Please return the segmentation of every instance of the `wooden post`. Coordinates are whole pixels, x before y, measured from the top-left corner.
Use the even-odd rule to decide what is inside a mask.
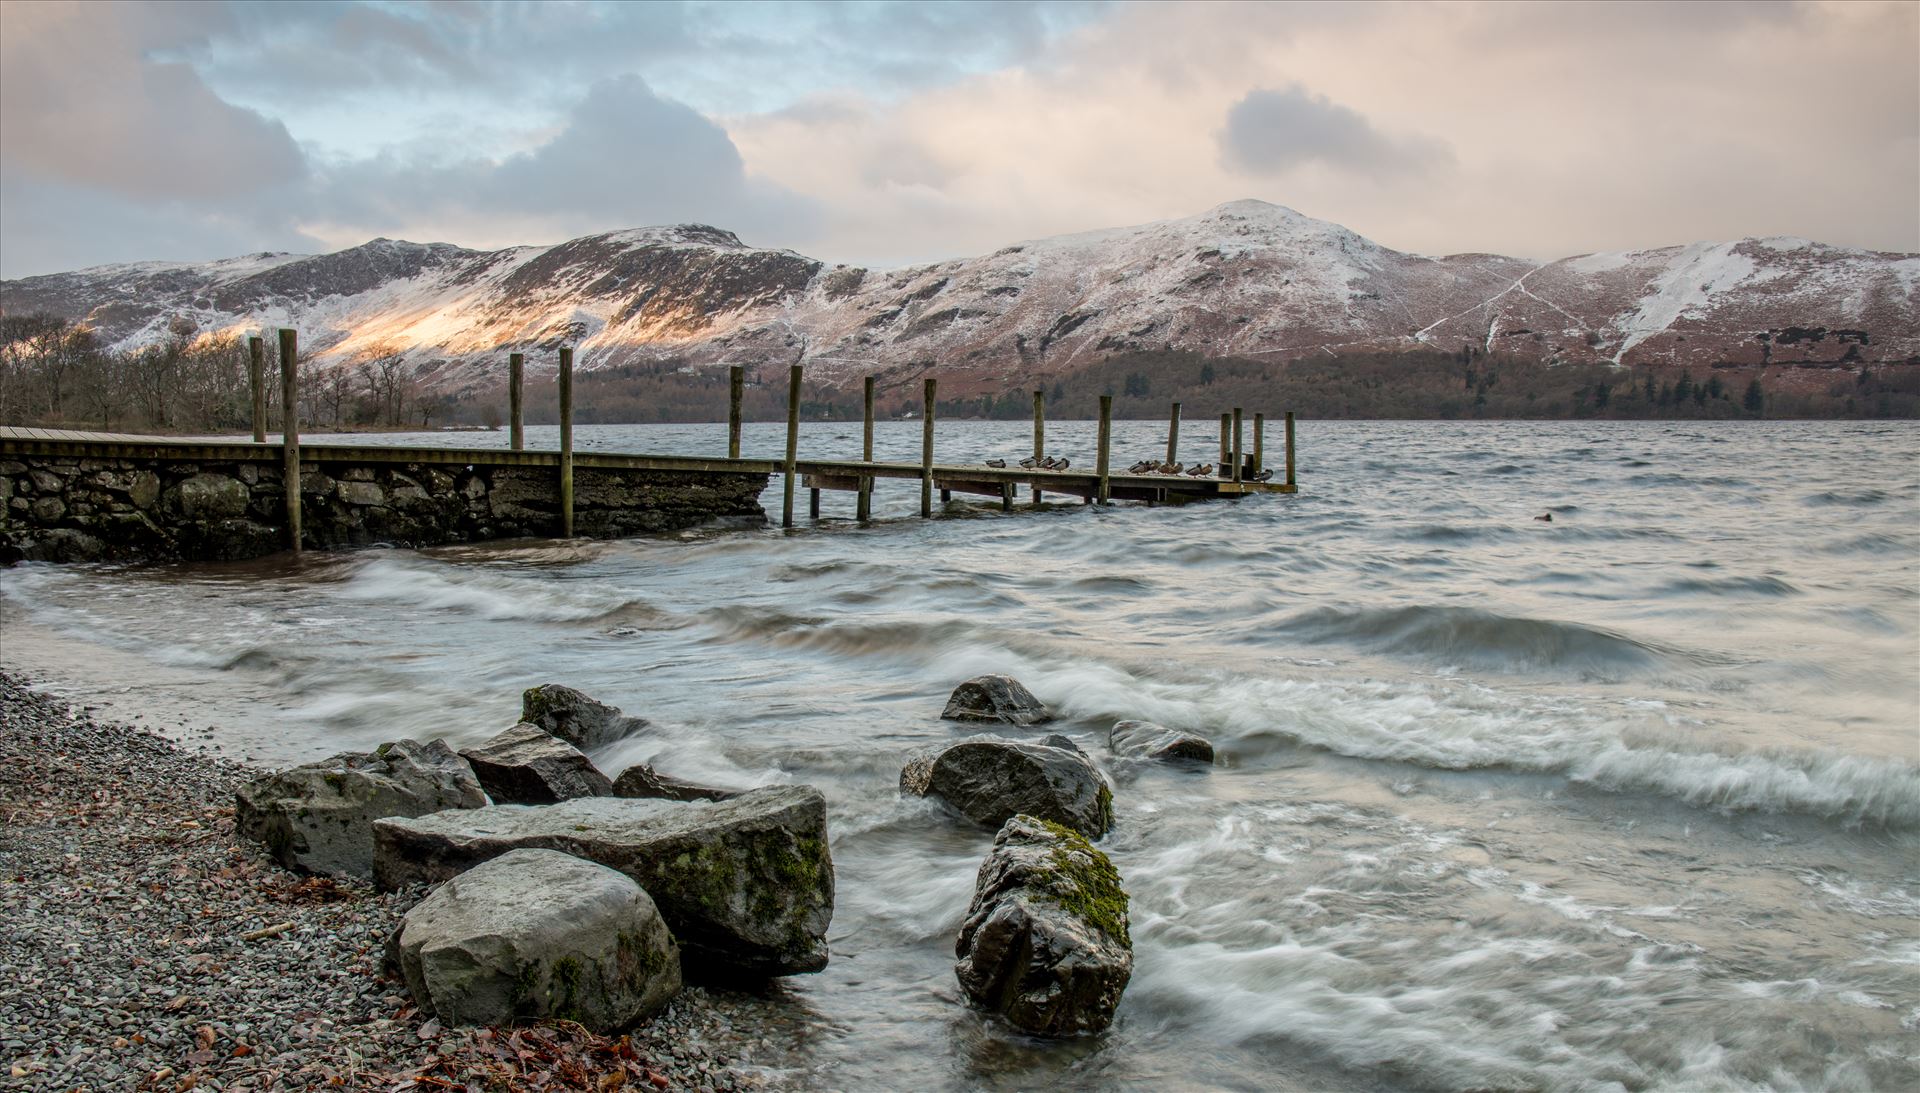
[[[934,378],[929,377],[924,380],[923,447],[921,465],[921,516],[930,518],[932,503],[935,408],[937,383]]]
[[[783,465],[784,477],[782,527],[792,527],[796,475],[799,426],[799,415],[803,370],[799,364],[790,366],[786,452]]]
[[[866,376],[863,383],[863,429],[862,462],[872,463],[875,425],[875,377]],[[858,485],[856,518],[863,521],[871,518],[871,496],[873,479],[871,475],[862,475]]]
[[[1012,512],[1016,489],[1013,481],[1002,482],[1001,512]]]
[[[297,554],[302,548],[302,502],[297,404],[298,396],[297,368],[298,356],[296,331],[282,327],[278,332],[279,351],[282,383],[283,483],[285,490],[285,508],[289,548]]]
[[[742,366],[730,366],[729,377],[728,459],[739,459],[741,452],[742,420],[742,408],[744,384],[744,370]]]
[[[574,533],[574,499],[572,413],[572,381],[573,349],[562,347],[559,351],[559,370],[557,376],[560,428],[560,460],[559,464],[560,482],[561,532],[563,538],[572,538]]]
[[[524,353],[514,352],[509,355],[509,414],[510,450],[523,451],[525,446],[524,425]]]
[[[1284,419],[1285,449],[1285,464],[1286,484],[1291,487],[1295,485],[1295,416],[1293,411],[1286,411]]]
[[[1178,437],[1181,413],[1181,403],[1176,401],[1171,404],[1170,418],[1167,445],[1166,462],[1170,464],[1177,460]]]
[[[1233,461],[1232,480],[1237,483],[1242,482],[1243,472],[1243,414],[1240,406],[1232,409],[1232,457]]]
[[[1098,497],[1100,505],[1110,504],[1110,488],[1109,481],[1110,459],[1111,419],[1113,396],[1101,395],[1100,401],[1096,464],[1096,473],[1098,477]]]
[[[1256,477],[1263,470],[1263,447],[1264,413],[1256,413],[1254,417],[1253,431],[1252,472]]]
[[[1044,447],[1045,429],[1044,390],[1033,391],[1033,458],[1036,464],[1045,456]],[[1032,502],[1037,505],[1042,503],[1043,490],[1036,484],[1032,491]]]
[[[264,339],[259,336],[250,336],[248,340],[249,348],[249,361],[248,370],[250,386],[253,439],[254,443],[264,443],[266,436],[267,401],[264,383]]]
[[[821,490],[817,488],[810,488],[809,493],[809,515],[811,520],[818,521],[820,517],[820,510]]]
[[[1230,412],[1223,412],[1220,417],[1219,459],[1218,472],[1220,477],[1228,477],[1231,442],[1231,422],[1232,416]]]

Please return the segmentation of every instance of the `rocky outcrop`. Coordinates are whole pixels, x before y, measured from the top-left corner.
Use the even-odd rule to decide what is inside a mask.
[[[1126,896],[1117,870],[1103,853],[1068,829],[1022,814],[1003,826],[978,874],[976,891],[956,945],[956,976],[969,999],[1024,1031],[1039,1036],[1064,1036],[1096,1032],[1108,1027],[1133,969]]]
[[[450,879],[405,914],[394,945],[401,974],[418,1006],[448,1024],[501,1025],[529,1017],[573,1020],[598,1033],[611,1033],[659,1010],[682,988],[679,948],[647,892],[627,875],[583,859],[550,850],[526,849],[507,853]]]
[[[1195,734],[1140,720],[1123,720],[1116,723],[1110,732],[1108,742],[1114,754],[1129,758],[1156,760],[1189,760],[1211,764],[1214,758],[1214,749],[1209,741]]]
[[[745,791],[703,785],[661,774],[646,764],[636,764],[623,771],[612,783],[612,795],[626,798],[659,799],[678,801],[724,801],[738,796]]]
[[[1063,737],[1049,737],[1047,742],[1037,743],[978,735],[958,743],[916,754],[904,767],[899,782],[904,793],[936,797],[974,822],[996,829],[1017,813],[1025,813],[1064,825],[1096,839],[1112,827],[1112,794],[1103,776],[1089,758]]]
[[[943,719],[973,722],[1000,722],[1022,727],[1054,720],[1052,712],[1018,681],[1004,675],[983,675],[966,681],[953,691],[941,715]]]
[[[480,745],[460,752],[472,768],[493,803],[546,804],[581,797],[611,795],[613,785],[580,750],[536,727],[523,721]]]
[[[480,785],[468,763],[438,739],[422,745],[410,739],[385,744],[370,754],[344,753],[257,779],[237,791],[235,824],[238,834],[261,844],[284,867],[320,874],[372,877],[374,855],[373,822],[384,817],[416,817],[447,810],[476,809],[487,804]]]
[[[820,970],[827,962],[826,930],[833,910],[834,878],[827,842],[825,800],[812,786],[785,786],[756,789],[724,802],[682,802],[595,797],[542,806],[499,806],[376,823],[375,882],[384,888],[440,881],[520,847],[553,849],[601,863],[633,878],[652,896],[680,944],[689,975],[762,977]]]
[[[600,702],[575,689],[557,684],[545,684],[528,689],[523,694],[522,722],[530,724],[583,750],[591,750],[603,747],[645,730],[649,723],[642,718],[626,715],[617,708]]]

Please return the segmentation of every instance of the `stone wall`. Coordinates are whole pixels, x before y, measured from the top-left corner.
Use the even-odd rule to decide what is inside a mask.
[[[65,561],[234,560],[270,554],[286,547],[281,466],[276,454],[259,460],[102,459],[0,455],[0,562],[31,560]],[[556,537],[560,530],[557,470],[549,466],[361,462],[331,457],[302,462],[302,546],[312,550],[374,545],[420,546],[526,536]],[[575,468],[575,532],[579,536],[605,538],[684,529],[719,520],[761,523],[766,519],[758,499],[768,480],[767,474]]]

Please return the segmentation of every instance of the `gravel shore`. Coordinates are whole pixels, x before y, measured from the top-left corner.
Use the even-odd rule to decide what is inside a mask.
[[[690,987],[663,1013],[633,1031],[625,1045],[564,1025],[494,1030],[446,1029],[413,1009],[401,984],[381,976],[383,939],[424,890],[379,894],[366,885],[305,877],[284,871],[234,839],[231,796],[236,785],[258,772],[38,694],[17,676],[0,673],[0,922],[7,924],[0,971],[0,1087],[54,1090],[470,1089],[479,1090],[604,1088],[614,1078],[637,1088],[754,1089],[791,1086],[791,1073],[764,1064],[783,1051],[777,1006],[757,996]]]

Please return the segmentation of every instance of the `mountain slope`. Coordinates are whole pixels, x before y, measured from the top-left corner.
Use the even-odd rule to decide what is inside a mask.
[[[1236,201],[1190,218],[1019,243],[982,257],[886,271],[828,265],[792,252],[751,248],[723,230],[693,224],[605,233],[554,245],[485,252],[384,239],[321,257],[265,254],[201,264],[142,263],[0,282],[0,307],[9,313],[43,310],[90,323],[107,343],[129,348],[164,336],[170,317],[186,316],[206,332],[292,325],[323,367],[400,353],[433,383],[460,388],[494,375],[508,350],[527,351],[535,367],[550,367],[553,348],[573,344],[582,368],[657,363],[699,368],[738,363],[765,370],[805,362],[812,377],[846,383],[873,372],[898,379],[936,368],[959,395],[1073,372],[1111,354],[1169,349],[1276,360],[1355,349],[1474,348],[1550,360],[1689,365],[1920,360],[1920,257],[1855,250],[1790,239],[1756,239],[1570,258],[1544,265],[1485,253],[1429,258],[1387,249],[1340,226],[1261,201]]]

